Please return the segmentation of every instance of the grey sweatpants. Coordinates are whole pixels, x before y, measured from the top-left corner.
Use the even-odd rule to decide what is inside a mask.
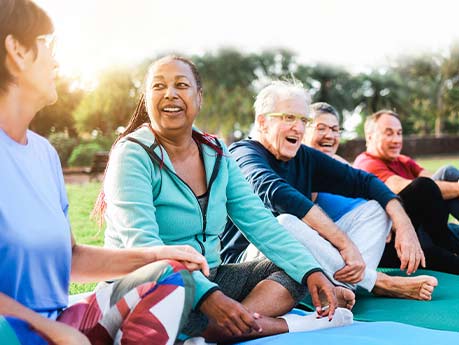
[[[211,269],[210,275],[208,279],[218,284],[222,292],[227,296],[239,302],[244,300],[258,283],[264,280],[271,280],[278,283],[288,290],[294,300],[298,302],[304,298],[307,293],[307,287],[295,281],[268,259],[264,258],[259,260],[254,260],[242,263],[220,265],[219,267]],[[206,316],[198,310],[194,310],[189,316],[189,320],[182,331],[185,334],[191,336],[199,336],[208,324],[208,320]],[[271,303],[276,303],[275,298]]]
[[[385,247],[385,240],[391,228],[391,222],[386,213],[376,201],[372,200],[360,205],[342,216],[336,223],[339,228],[347,234],[360,251],[366,266],[364,277],[357,285],[369,291],[373,289],[377,276],[376,269],[378,265]],[[289,214],[282,214],[277,217],[278,221],[282,225],[304,246],[310,251],[322,268],[327,276],[334,284],[348,287],[355,290],[356,285],[336,281],[333,277],[335,272],[344,267],[345,264],[338,250],[329,242],[322,237],[314,230],[297,217]],[[245,254],[242,258],[243,261],[249,261],[264,256],[251,244],[247,249]]]

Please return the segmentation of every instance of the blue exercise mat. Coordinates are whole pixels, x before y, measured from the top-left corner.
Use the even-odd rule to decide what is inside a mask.
[[[308,332],[290,333],[236,343],[240,345],[295,345],[299,344],[324,345],[440,345],[444,344],[453,345],[459,344],[459,332],[433,330],[394,322],[356,322],[350,326],[320,330]]]

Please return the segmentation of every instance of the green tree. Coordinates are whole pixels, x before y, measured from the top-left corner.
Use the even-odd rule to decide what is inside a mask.
[[[60,76],[56,82],[56,87],[59,97],[56,103],[41,110],[33,120],[31,124],[31,129],[44,136],[48,137],[51,133],[58,132],[65,132],[72,137],[76,137],[77,134],[73,112],[79,104],[83,96],[84,93],[81,89],[71,86],[79,81]]]
[[[102,73],[97,86],[92,92],[87,93],[75,111],[75,119],[78,130],[82,132],[90,132],[94,130],[98,130],[103,134],[107,134],[112,132],[120,126],[126,125],[135,107],[138,98],[139,86],[139,81],[133,78],[133,70],[125,68],[112,68]]]

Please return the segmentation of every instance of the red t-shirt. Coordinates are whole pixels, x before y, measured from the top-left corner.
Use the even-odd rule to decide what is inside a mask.
[[[403,177],[403,178],[412,180],[418,177],[423,168],[417,164],[414,160],[409,157],[404,155],[399,155],[394,161],[385,161],[366,152],[364,152],[357,156],[354,162],[354,168],[361,169],[366,171],[375,175],[384,182],[390,177],[396,175]]]

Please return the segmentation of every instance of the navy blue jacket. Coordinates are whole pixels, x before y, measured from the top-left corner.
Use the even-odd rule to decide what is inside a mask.
[[[293,214],[301,219],[305,216],[314,204],[311,200],[311,192],[326,192],[354,198],[358,197],[370,200],[375,199],[384,208],[389,201],[397,196],[393,193],[375,176],[342,163],[312,148],[301,145],[295,157],[286,162],[278,160],[260,143],[254,140],[243,140],[230,145],[229,150],[241,169],[244,176],[250,183],[255,193],[261,198],[265,205],[276,216],[283,213]],[[221,238],[222,242],[221,256],[224,262],[234,262],[249,243],[246,239],[232,223],[229,221]]]

